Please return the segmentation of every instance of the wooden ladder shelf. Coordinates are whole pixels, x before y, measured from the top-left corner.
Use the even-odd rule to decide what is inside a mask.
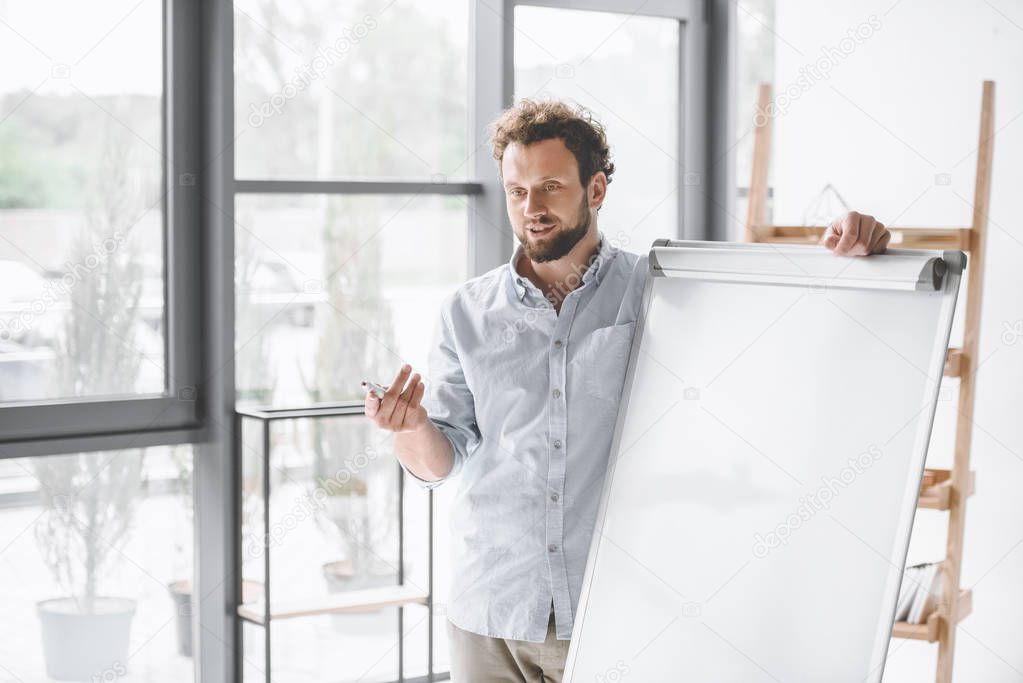
[[[944,593],[938,608],[921,624],[895,623],[892,637],[938,642],[937,683],[948,683],[952,680],[956,625],[972,611],[972,591],[960,587],[965,521],[966,500],[974,491],[975,473],[969,468],[976,378],[974,364],[977,357],[985,259],[985,248],[993,153],[995,83],[986,80],[983,84],[972,221],[969,228],[890,227],[892,247],[931,249],[956,249],[968,252],[964,331],[962,348],[949,348],[943,376],[960,378],[953,469],[926,469],[917,508],[948,511],[948,526],[945,558],[943,562]],[[756,116],[755,123],[752,171],[744,240],[754,242],[816,244],[825,228],[821,226],[796,226],[774,225],[767,222],[768,176],[771,135],[771,116]],[[761,83],[758,94],[758,112],[768,112],[773,88]]]

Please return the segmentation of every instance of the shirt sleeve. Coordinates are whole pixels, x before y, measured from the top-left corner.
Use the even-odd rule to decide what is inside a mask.
[[[423,488],[432,489],[456,475],[460,470],[464,462],[479,446],[481,438],[476,419],[474,398],[467,384],[462,364],[455,345],[454,330],[448,310],[449,299],[443,307],[428,359],[427,385],[422,402],[430,420],[447,438],[452,445],[454,460],[451,470],[445,477],[431,481],[424,480],[413,473],[398,459],[406,473]]]

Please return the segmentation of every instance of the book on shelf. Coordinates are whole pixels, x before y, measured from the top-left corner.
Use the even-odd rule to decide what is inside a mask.
[[[929,562],[906,567],[896,605],[895,621],[905,621],[911,624],[920,624],[925,622],[927,618],[936,608],[942,596],[943,586],[941,568],[942,562]]]

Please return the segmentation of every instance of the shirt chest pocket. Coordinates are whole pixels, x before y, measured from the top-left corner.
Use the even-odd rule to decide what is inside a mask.
[[[606,402],[617,404],[621,396],[636,324],[632,321],[595,330],[578,341],[573,341],[574,352],[568,366],[569,380],[572,386],[588,395]]]

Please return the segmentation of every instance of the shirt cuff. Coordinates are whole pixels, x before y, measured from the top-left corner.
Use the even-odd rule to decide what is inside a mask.
[[[398,461],[404,471],[416,484],[425,489],[432,489],[444,482],[448,478],[447,476],[436,480],[431,481],[425,480],[413,473],[399,458]]]
[[[426,480],[420,477],[411,471],[400,458],[396,457],[401,467],[410,478],[420,487],[429,490],[435,488],[455,475],[460,468],[460,460],[457,449],[451,439],[447,434],[443,428],[441,431],[452,445],[453,459],[451,470],[444,476],[435,480]]]

